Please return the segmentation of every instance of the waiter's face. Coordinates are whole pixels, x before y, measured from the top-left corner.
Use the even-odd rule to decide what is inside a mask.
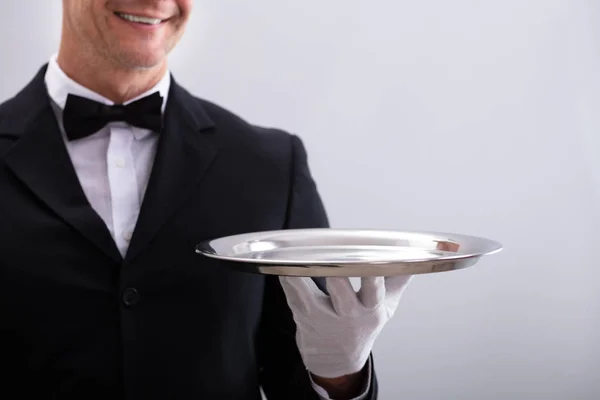
[[[65,27],[64,35],[71,35],[70,42],[81,45],[81,50],[89,52],[125,67],[136,68],[148,68],[160,64],[182,36],[192,8],[193,0],[63,0]]]

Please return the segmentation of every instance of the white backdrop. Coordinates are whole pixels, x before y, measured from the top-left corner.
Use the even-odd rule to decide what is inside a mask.
[[[443,0],[411,1],[305,0],[301,2],[224,0],[196,1],[196,10],[186,37],[171,59],[175,77],[195,94],[221,104],[253,122],[286,129],[300,135],[308,146],[310,161],[334,227],[434,230],[481,235],[501,241],[506,249],[468,270],[417,277],[374,348],[383,400],[503,400],[508,399],[583,400],[600,398],[600,263],[597,258],[600,190],[600,41],[600,4],[592,0]],[[58,46],[61,8],[59,0],[30,0],[3,4],[0,14],[0,100],[6,99],[24,85]]]

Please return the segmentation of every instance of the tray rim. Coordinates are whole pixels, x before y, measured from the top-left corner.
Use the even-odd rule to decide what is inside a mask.
[[[272,266],[296,266],[300,267],[315,266],[321,266],[354,267],[368,265],[405,265],[427,263],[437,263],[474,258],[479,258],[501,252],[505,248],[500,242],[484,237],[464,234],[439,231],[413,230],[371,229],[331,228],[306,228],[298,229],[267,230],[230,235],[202,241],[195,246],[195,253],[214,259],[239,263]],[[295,260],[254,259],[232,256],[220,255],[211,247],[210,243],[220,240],[230,240],[279,234],[292,234],[301,232],[356,233],[403,234],[425,236],[458,242],[458,239],[467,239],[485,243],[490,250],[479,252],[460,253],[431,258],[420,258],[399,260],[395,259],[371,261],[347,260],[340,260],[336,261],[330,260]],[[267,237],[263,237],[255,241],[265,240]],[[240,239],[239,243],[244,242]]]

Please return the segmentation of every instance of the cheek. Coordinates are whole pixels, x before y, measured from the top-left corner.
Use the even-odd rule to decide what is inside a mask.
[[[187,21],[188,20],[191,14],[193,6],[193,0],[180,0],[178,3],[179,9],[184,19]]]
[[[186,18],[182,16],[182,17],[176,20],[171,26],[171,31],[170,33],[171,37],[177,40],[182,36],[186,28],[188,22],[187,18]]]
[[[111,31],[108,28],[106,18],[104,17],[97,17],[93,19],[93,23],[88,24],[84,29],[86,29],[88,35],[93,39],[107,41],[106,33]]]
[[[80,29],[85,32],[87,36],[92,37],[96,37],[101,35],[102,31],[102,24],[106,22],[103,21],[101,16],[103,15],[97,7],[97,6],[90,1],[81,6],[80,12],[85,15],[85,19],[82,20],[87,23],[82,23]]]

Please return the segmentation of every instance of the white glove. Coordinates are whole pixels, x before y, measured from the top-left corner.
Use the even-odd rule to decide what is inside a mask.
[[[373,347],[376,338],[389,319],[393,316],[402,294],[410,280],[411,276],[397,276],[388,278],[378,277],[361,278],[361,287],[357,294],[349,279],[344,277],[326,278],[326,283],[329,296],[323,293],[311,278],[299,277],[280,277],[280,281],[297,326],[296,341],[306,368],[315,375],[326,378],[338,377],[358,372],[365,366]]]

